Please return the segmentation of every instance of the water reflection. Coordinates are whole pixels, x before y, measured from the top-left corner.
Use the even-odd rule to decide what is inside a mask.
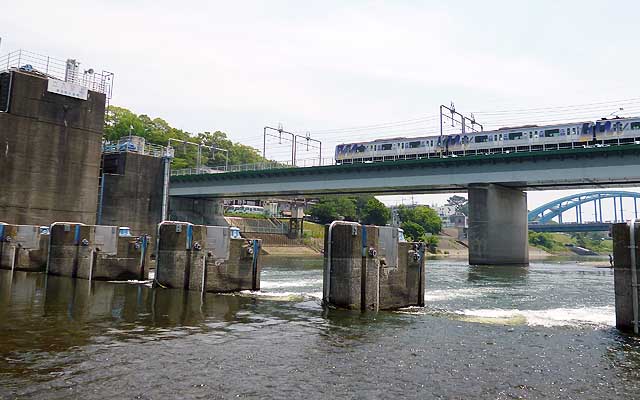
[[[468,267],[468,275],[467,280],[471,282],[507,284],[526,284],[530,268],[522,266],[510,266],[506,265],[502,266],[476,265],[473,265]]]

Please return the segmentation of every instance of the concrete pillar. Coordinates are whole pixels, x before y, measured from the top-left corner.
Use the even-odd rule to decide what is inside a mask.
[[[338,308],[375,311],[382,309],[394,309],[414,305],[424,306],[424,256],[425,246],[421,243],[398,243],[397,228],[387,227],[365,226],[355,223],[336,222],[325,229],[325,260],[323,286],[323,300],[325,304]]]
[[[54,223],[50,230],[50,242],[47,269],[48,274],[91,280],[115,280],[146,279],[147,274],[145,267],[148,263],[148,255],[146,243],[146,239],[137,237],[119,237],[118,227],[112,226],[101,226],[66,223]]]
[[[160,224],[156,278],[158,284],[165,287],[205,292],[219,293],[246,290],[260,290],[260,254],[261,240],[231,239],[229,227],[220,227],[196,225],[185,222],[166,221]]]
[[[637,284],[640,273],[640,269],[638,265],[640,262],[640,223],[636,223],[635,228],[635,242],[632,247],[630,236],[630,225],[626,223],[613,224],[612,228],[614,259],[614,277],[615,299],[616,327],[623,331],[634,332],[634,320],[640,317],[638,313],[637,300],[636,296],[636,306],[634,306],[634,291],[638,294],[638,289]],[[635,251],[635,266],[632,265],[632,258],[631,254],[632,250]],[[636,276],[635,288],[633,273],[635,268]]]
[[[479,184],[469,187],[469,226],[468,231],[469,253],[469,264],[474,265],[529,265],[528,245],[527,203],[526,194],[520,190],[493,184]]]

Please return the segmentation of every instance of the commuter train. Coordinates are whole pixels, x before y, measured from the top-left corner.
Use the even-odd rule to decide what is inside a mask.
[[[502,128],[493,131],[471,132],[445,135],[441,136],[437,135],[409,138],[402,137],[336,145],[335,159],[338,164],[346,163],[373,162],[402,159],[410,159],[449,156],[457,156],[550,150],[629,144],[640,144],[640,117],[604,119],[594,122],[581,122],[544,126],[530,125]]]

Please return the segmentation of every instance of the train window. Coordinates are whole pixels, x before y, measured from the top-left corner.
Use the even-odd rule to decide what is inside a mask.
[[[559,129],[552,129],[548,130],[545,130],[544,133],[544,137],[554,137],[558,135],[559,131]]]
[[[522,132],[513,132],[509,133],[509,138],[510,140],[514,140],[521,139],[522,137]]]
[[[632,122],[630,125],[630,129],[633,130],[640,130],[640,122]]]
[[[430,142],[430,146],[433,147],[434,146],[434,142],[432,139]]]
[[[494,141],[497,141],[497,135],[494,135]]]
[[[533,133],[531,132],[529,132],[529,138],[532,139],[533,137]]]
[[[420,141],[416,141],[412,142],[409,142],[409,148],[416,148],[420,147]]]
[[[391,150],[393,145],[391,144],[383,144],[380,146],[380,150],[384,150],[383,151],[387,150]]]
[[[487,142],[488,137],[486,136],[488,135],[479,135],[475,137],[475,141],[476,143],[480,143]]]
[[[576,133],[576,128],[574,128],[576,127],[572,128],[572,134],[575,135]]]

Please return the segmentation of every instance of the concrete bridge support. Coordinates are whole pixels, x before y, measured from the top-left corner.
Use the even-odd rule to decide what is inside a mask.
[[[636,334],[640,333],[638,327],[635,323],[640,317],[638,301],[640,294],[638,288],[638,281],[640,277],[640,223],[636,223],[634,227],[633,242],[631,238],[631,225],[626,223],[619,223],[612,226],[612,231],[614,251],[614,281],[615,297],[616,327],[623,331],[632,332]]]
[[[201,198],[175,197],[170,197],[170,203],[169,220],[189,222],[196,225],[217,226],[228,226],[224,216],[223,202],[221,200]]]
[[[468,231],[469,253],[469,264],[474,265],[529,265],[528,246],[527,199],[523,191],[494,184],[478,184],[470,186],[468,190],[469,200],[469,226]]]
[[[424,278],[425,246],[421,243],[398,243],[398,228],[388,227],[364,226],[356,223],[342,222],[334,222],[325,231],[325,261],[323,285],[323,300],[325,304],[339,308],[358,310],[369,310],[373,311],[399,308],[413,305],[424,306]]]

